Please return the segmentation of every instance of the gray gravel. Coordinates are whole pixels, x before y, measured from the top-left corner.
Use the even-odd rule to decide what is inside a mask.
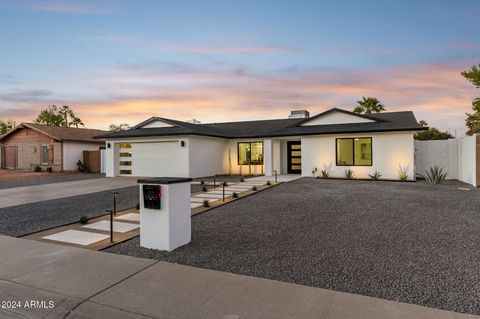
[[[138,202],[138,188],[136,186],[120,189],[69,197],[10,207],[0,209],[0,234],[12,236],[22,236],[34,232],[78,221],[81,216],[86,216],[90,218],[99,216],[105,214],[105,209],[113,209],[113,205],[112,192],[118,192],[117,209],[120,210],[134,207]]]
[[[0,189],[12,188],[16,187],[31,186],[48,184],[73,181],[92,179],[105,177],[105,174],[82,174],[78,174],[60,175],[53,175],[50,177],[38,177],[26,179],[12,180],[0,181]]]
[[[138,237],[110,248],[109,252],[156,259],[177,263],[353,293],[467,313],[480,314],[480,191],[473,188],[469,191],[457,190],[466,184],[456,183],[435,186],[420,182],[414,183],[303,179],[286,183],[241,200],[233,202],[192,218],[192,242],[171,253],[140,248]]]

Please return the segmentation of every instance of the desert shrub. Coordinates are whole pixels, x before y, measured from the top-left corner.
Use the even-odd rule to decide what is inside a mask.
[[[377,180],[383,175],[378,171],[376,171],[372,174],[368,174],[369,177],[375,180]]]
[[[208,199],[204,199],[202,205],[204,207],[210,207],[210,203]]]
[[[321,177],[326,179],[327,178],[331,177],[330,176],[330,175],[329,171],[328,171],[324,169],[325,170],[321,170]]]
[[[349,179],[353,179],[354,177],[354,171],[351,169],[346,169],[345,168],[344,173],[345,178]]]
[[[433,184],[439,184],[445,180],[447,176],[446,172],[444,173],[442,168],[436,165],[433,167],[431,167],[427,170],[426,170],[424,175],[420,174],[418,174],[421,178],[425,179],[428,183]]]

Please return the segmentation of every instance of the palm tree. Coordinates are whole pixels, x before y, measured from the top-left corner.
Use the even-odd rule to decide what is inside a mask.
[[[358,113],[370,114],[374,113],[378,113],[382,111],[386,111],[384,105],[380,103],[380,102],[377,98],[373,97],[362,97],[362,101],[357,101],[358,106],[353,110],[353,112]]]
[[[83,122],[79,117],[75,116],[74,117],[73,115],[72,120],[69,124],[69,126],[74,126],[78,128],[79,126],[80,125],[84,127],[84,123]]]

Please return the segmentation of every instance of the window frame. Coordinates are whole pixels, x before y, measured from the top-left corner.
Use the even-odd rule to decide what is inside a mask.
[[[41,165],[49,165],[50,154],[50,146],[47,144],[42,144],[41,147],[41,160],[40,158]],[[47,156],[47,162],[44,162],[44,149],[46,146],[47,152],[46,151]]]
[[[237,165],[264,165],[264,141],[251,141],[249,142],[237,142]],[[257,163],[252,163],[251,156],[252,144],[254,143],[261,143],[262,147],[262,154],[261,152],[262,159],[261,163],[255,162]],[[247,164],[240,164],[240,144],[250,144],[250,158]]]
[[[372,137],[349,137],[347,138],[336,138],[335,141],[335,150],[336,162],[336,166],[373,166],[373,142]],[[370,151],[371,159],[370,164],[356,164],[355,161],[355,139],[369,139],[371,147]],[[352,140],[352,153],[353,165],[343,164],[339,164],[338,159],[338,140]]]

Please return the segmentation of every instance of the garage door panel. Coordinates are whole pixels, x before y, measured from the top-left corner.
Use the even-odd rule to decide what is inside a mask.
[[[188,174],[182,166],[181,149],[179,144],[176,140],[175,142],[143,143],[138,143],[132,144],[132,175],[139,176],[185,176]]]

